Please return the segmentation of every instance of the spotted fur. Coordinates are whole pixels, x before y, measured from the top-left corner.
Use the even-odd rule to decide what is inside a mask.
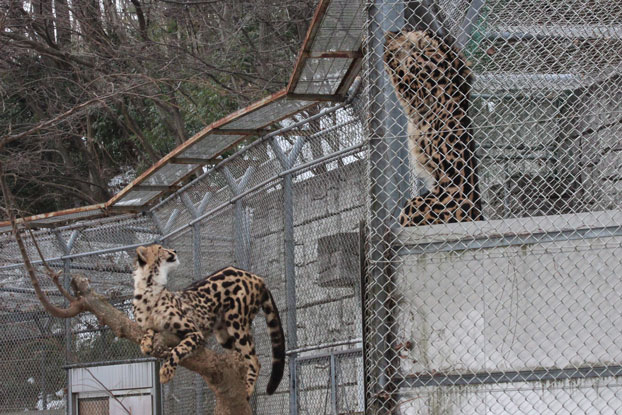
[[[428,30],[386,34],[384,58],[386,70],[408,119],[408,138],[411,162],[418,176],[425,181],[428,192],[409,200],[398,218],[402,226],[410,226],[469,221],[482,219],[475,154],[470,122],[468,113],[471,73],[463,55]]]
[[[165,360],[160,369],[160,382],[165,383],[171,380],[179,363],[204,344],[207,337],[212,333],[224,348],[235,350],[243,356],[248,365],[246,381],[247,398],[253,393],[260,367],[251,331],[252,322],[261,307],[264,312],[272,343],[272,372],[267,388],[268,395],[274,393],[283,375],[285,355],[284,333],[276,305],[270,292],[261,277],[234,267],[228,267],[216,272],[178,292],[172,292],[165,288],[168,273],[179,264],[175,251],[166,249],[158,245],[138,248],[134,280],[135,285],[133,302],[135,319],[146,332],[141,343],[141,352],[149,355],[153,350],[153,337],[156,332],[168,331],[182,339]]]

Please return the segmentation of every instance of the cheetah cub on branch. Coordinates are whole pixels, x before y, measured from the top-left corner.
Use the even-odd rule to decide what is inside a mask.
[[[253,393],[260,367],[251,332],[251,324],[260,307],[264,312],[272,343],[272,370],[267,389],[268,394],[274,393],[283,377],[285,353],[284,334],[276,305],[270,292],[261,277],[234,267],[227,267],[195,282],[181,291],[173,292],[165,288],[168,273],[179,265],[176,252],[157,245],[137,248],[137,257],[134,275],[134,315],[137,322],[146,332],[141,342],[141,352],[149,355],[153,350],[153,338],[156,332],[168,331],[181,339],[180,343],[173,348],[160,369],[160,382],[165,383],[171,380],[179,363],[205,344],[206,338],[213,332],[218,342],[226,349],[233,349],[243,356],[248,365],[246,378],[247,398]]]

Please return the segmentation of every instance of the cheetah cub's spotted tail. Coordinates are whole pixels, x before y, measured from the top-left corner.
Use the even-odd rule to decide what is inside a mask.
[[[270,395],[275,392],[283,376],[285,361],[285,340],[282,326],[278,310],[271,293],[266,287],[263,293],[262,304],[261,306],[264,313],[271,339],[272,347],[272,369],[266,392]]]

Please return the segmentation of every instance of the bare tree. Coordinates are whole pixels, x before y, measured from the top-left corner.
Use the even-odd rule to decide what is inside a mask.
[[[6,0],[0,4],[0,132],[0,158],[13,178],[7,183],[20,205],[31,214],[105,201],[111,196],[110,179],[130,167],[141,171],[207,124],[280,88],[286,84],[316,0],[288,0],[280,2],[241,0],[169,0],[34,0]]]

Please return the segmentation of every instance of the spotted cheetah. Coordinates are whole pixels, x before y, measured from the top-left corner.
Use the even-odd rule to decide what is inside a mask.
[[[260,307],[264,312],[272,343],[272,372],[267,388],[268,395],[274,393],[280,382],[284,372],[285,347],[283,330],[276,305],[270,292],[261,277],[234,267],[228,267],[214,273],[178,292],[169,291],[165,286],[169,272],[178,266],[179,262],[176,252],[157,245],[136,248],[137,258],[135,263],[133,308],[136,321],[146,332],[141,342],[141,352],[149,355],[153,350],[153,338],[156,332],[168,331],[178,336],[182,341],[170,351],[160,370],[160,382],[165,383],[171,380],[180,361],[190,356],[198,347],[203,346],[207,337],[213,332],[218,342],[226,349],[233,349],[243,356],[248,365],[246,380],[247,398],[253,393],[260,367],[251,332],[251,324]]]
[[[473,137],[468,113],[471,73],[463,55],[430,31],[387,32],[384,53],[385,68],[408,119],[408,139],[410,158],[416,174],[424,180],[428,192],[409,200],[402,210],[398,220],[402,226],[411,226],[482,220],[481,207]]]

